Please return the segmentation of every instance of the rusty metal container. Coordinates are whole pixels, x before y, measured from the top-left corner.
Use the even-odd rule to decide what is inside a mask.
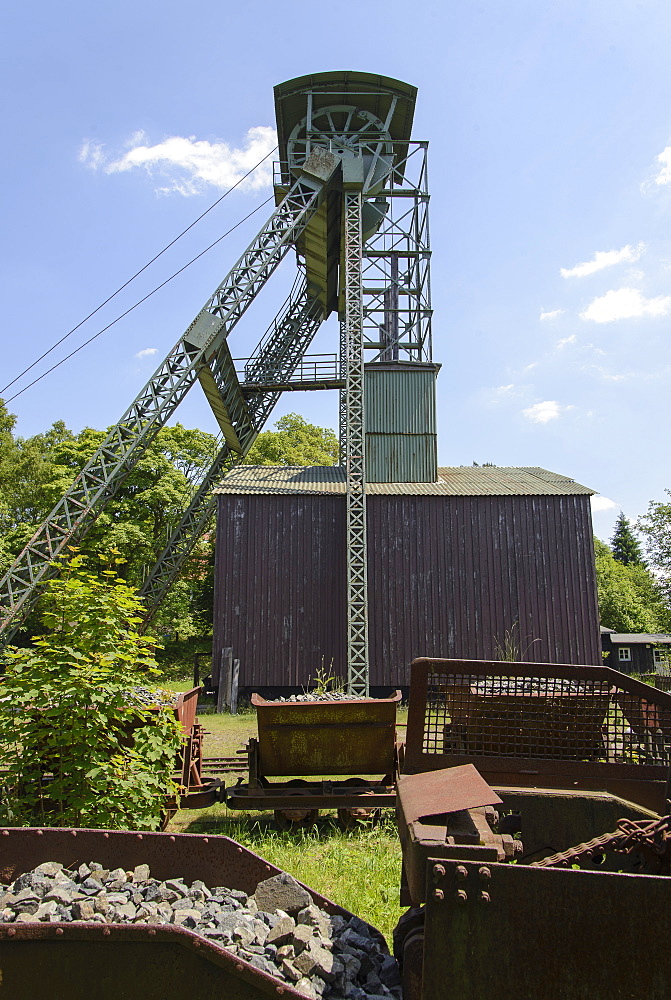
[[[184,790],[179,802],[179,807],[193,809],[205,808],[222,799],[223,793],[223,784],[220,779],[203,773],[203,743],[204,731],[197,718],[198,698],[202,688],[194,687],[188,691],[179,693],[176,701],[172,707],[174,715],[182,730],[183,744],[175,759],[175,778]],[[167,804],[166,821],[173,815],[178,804],[175,800]],[[161,710],[159,706],[149,706],[149,713],[157,713]]]
[[[301,994],[217,945],[181,927],[73,922],[69,924],[0,924],[0,963],[2,991],[13,1000],[32,1000],[36,997],[73,1000],[158,1000],[189,995],[202,1000],[255,1000],[266,997],[300,998]],[[155,878],[183,877],[189,881],[200,879],[210,886],[223,885],[252,894],[259,882],[281,871],[228,837],[139,833],[120,831],[8,828],[0,829],[0,880],[6,885],[19,874],[51,859],[72,867],[92,859],[106,866],[129,869],[146,862]],[[307,887],[318,905],[327,912],[348,917],[352,915]],[[378,930],[370,929],[380,939]]]
[[[671,695],[607,667],[478,660],[419,658],[412,663],[407,735],[403,771],[414,774],[472,762],[494,788],[511,787],[560,788],[608,793],[658,813],[664,811],[671,756]]]
[[[360,699],[344,701],[287,702],[270,702],[253,693],[251,701],[257,713],[259,776],[326,775],[391,775],[394,770],[396,734],[396,710],[402,696],[398,689],[391,697],[384,699]]]
[[[405,1000],[481,1000],[488,997],[513,996],[531,1000],[644,1000],[667,1000],[671,978],[668,943],[671,932],[671,881],[670,877],[489,863],[437,858],[427,860],[428,886],[422,949],[416,948],[422,972],[404,992]]]

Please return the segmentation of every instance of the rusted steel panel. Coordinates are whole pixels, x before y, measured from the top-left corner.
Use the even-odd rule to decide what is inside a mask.
[[[601,663],[600,642],[589,496],[442,497],[376,494],[368,496],[369,640],[372,686],[388,688],[409,684],[409,664],[416,656],[490,658],[511,630],[526,659],[546,662]],[[343,678],[346,674],[345,503],[339,496],[221,496],[219,500],[215,618],[215,657],[227,645],[241,661],[241,687],[305,686],[321,666]]]
[[[411,823],[421,819],[425,821],[441,815],[482,806],[503,804],[501,798],[487,783],[472,764],[415,774],[404,774],[399,777],[397,791],[406,823]]]
[[[438,859],[439,870],[431,858],[426,866],[433,890],[427,894],[424,940],[422,1000],[480,1000],[484,997],[514,995],[530,1000],[611,1000],[635,997],[662,1000],[668,997],[671,978],[668,943],[671,932],[671,880],[667,877],[562,869],[548,869],[492,863],[484,866],[473,862]],[[641,929],[642,915],[652,915]]]
[[[398,690],[393,697],[386,699],[359,699],[351,701],[313,702],[269,702],[253,693],[251,701],[257,712],[259,751],[259,774],[265,776],[361,774],[368,775],[385,775],[394,772],[396,709],[402,694]]]
[[[472,762],[489,783],[496,785],[548,786],[604,790],[657,811],[663,809],[671,754],[671,696],[607,667],[463,660],[421,659],[413,662],[404,771],[420,772]]]

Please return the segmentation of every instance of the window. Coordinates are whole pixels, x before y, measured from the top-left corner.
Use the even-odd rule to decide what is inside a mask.
[[[655,649],[653,654],[655,663],[666,663],[667,657],[666,650]]]
[[[619,661],[631,661],[631,651],[630,647],[620,647],[618,651],[618,655]]]

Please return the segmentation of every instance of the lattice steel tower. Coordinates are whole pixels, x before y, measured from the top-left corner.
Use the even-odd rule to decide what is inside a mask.
[[[222,471],[246,454],[283,390],[332,387],[340,389],[340,430],[347,485],[348,690],[353,694],[368,695],[366,524],[366,433],[364,360],[409,371],[432,369],[428,214],[427,143],[410,141],[416,89],[402,82],[365,73],[331,72],[297,78],[275,87],[279,151],[274,180],[276,210],[0,582],[3,640],[7,640],[31,608],[40,586],[55,571],[52,564],[65,547],[82,538],[193,384],[199,380],[222,431],[221,448],[212,466],[194,487],[193,500],[148,574],[143,589],[150,616],[174,580],[183,561],[210,520],[214,504],[211,491]],[[229,334],[291,247],[297,252],[298,276],[291,295],[240,373],[236,370],[226,341]],[[320,324],[335,311],[340,321],[340,362],[311,380],[304,356]]]

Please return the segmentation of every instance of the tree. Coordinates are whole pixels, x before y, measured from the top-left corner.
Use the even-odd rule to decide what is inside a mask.
[[[279,419],[275,424],[276,430],[260,432],[244,461],[248,465],[299,466],[322,465],[330,466],[338,463],[339,449],[337,437],[332,430],[311,424],[298,414],[292,413]]]
[[[131,589],[110,569],[99,574],[88,570],[83,556],[76,554],[62,568],[61,575],[47,584],[39,606],[46,634],[34,640],[33,648],[9,650],[0,703],[0,766],[4,769],[0,783],[0,818],[4,824],[159,829],[168,801],[178,791],[171,777],[181,742],[181,733],[170,708],[147,709],[135,693],[138,683],[146,689],[147,679],[156,666],[152,653],[153,639],[136,633],[143,608]]]
[[[607,544],[595,538],[596,573],[601,624],[618,632],[627,633],[641,632],[652,633],[665,630],[668,626],[670,617],[661,588],[650,572],[640,564],[625,565],[616,559]]]
[[[616,560],[626,566],[635,565],[645,566],[645,562],[640,545],[634,534],[630,523],[621,511],[616,522],[614,533],[610,543],[613,556]]]
[[[665,574],[671,574],[671,503],[663,503],[655,501],[651,501],[648,506],[648,512],[638,520],[637,527],[646,537],[646,545],[648,553],[654,565]],[[666,490],[667,495],[671,498],[671,491]]]
[[[177,425],[162,429],[80,543],[81,552],[91,556],[117,550],[124,562],[114,564],[118,574],[135,587],[141,586],[146,566],[152,565],[190,500],[195,477],[210,464],[218,446],[213,435]],[[0,575],[9,566],[103,440],[105,433],[88,427],[75,436],[60,420],[46,433],[27,438],[13,436],[14,418],[0,406]],[[191,606],[191,587],[178,584],[198,576],[209,555],[213,539],[205,539],[199,542],[181,570],[180,579],[170,596],[169,609],[161,609],[155,625],[162,632],[178,630],[181,635],[192,635],[207,626]],[[25,628],[28,634],[41,630],[36,616],[31,615]]]

